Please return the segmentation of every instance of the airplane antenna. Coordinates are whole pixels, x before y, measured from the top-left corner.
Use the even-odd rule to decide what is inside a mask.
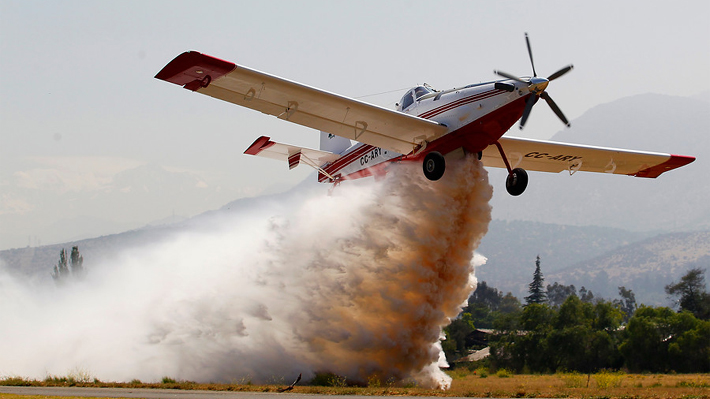
[[[371,94],[355,97],[353,98],[358,99],[370,97],[396,92],[400,92],[412,88],[410,87],[404,87],[406,88],[402,88],[388,91],[379,93]]]

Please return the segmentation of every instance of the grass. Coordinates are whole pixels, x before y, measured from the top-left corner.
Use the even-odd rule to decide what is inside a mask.
[[[299,384],[290,392],[304,394],[355,395],[428,396],[538,398],[566,398],[673,399],[710,399],[710,374],[628,374],[617,372],[602,372],[590,375],[575,373],[562,373],[551,375],[516,375],[509,371],[492,373],[480,367],[474,372],[466,370],[453,370],[449,372],[453,379],[451,390],[445,391],[424,389],[410,384],[400,386],[372,378],[367,387],[350,386],[346,377],[324,373],[317,376],[309,385]],[[13,377],[0,379],[0,385],[13,386],[66,386],[91,387],[191,389],[226,391],[276,392],[287,384],[254,385],[250,383],[220,384],[205,384],[186,381],[178,381],[169,377],[162,378],[162,382],[146,383],[136,380],[124,383],[94,381],[77,381],[77,377],[51,377],[41,381]],[[0,398],[26,398],[16,395],[0,394]]]

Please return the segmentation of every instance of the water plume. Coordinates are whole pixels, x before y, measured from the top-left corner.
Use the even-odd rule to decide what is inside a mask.
[[[61,289],[18,281],[0,272],[0,311],[7,316],[0,326],[0,374],[38,378],[77,369],[88,370],[99,379],[126,381],[133,379],[158,380],[163,376],[200,381],[283,383],[301,373],[308,379],[317,371],[331,372],[360,383],[414,380],[422,386],[447,388],[451,381],[442,371],[441,330],[457,314],[473,288],[473,254],[490,221],[490,199],[492,192],[485,170],[473,156],[449,164],[446,175],[435,183],[425,179],[418,164],[396,164],[384,180],[341,185],[332,196],[317,195],[283,204],[264,204],[256,209],[248,209],[210,229],[188,232],[140,251],[127,251],[124,257],[92,269],[86,279]]]

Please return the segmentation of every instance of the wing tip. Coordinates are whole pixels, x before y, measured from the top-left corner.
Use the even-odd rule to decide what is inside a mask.
[[[660,164],[641,170],[632,176],[638,177],[651,178],[655,178],[659,176],[663,173],[671,170],[676,169],[691,163],[697,159],[693,156],[675,155],[671,154],[668,160]]]
[[[207,77],[209,77],[208,81],[212,81],[230,72],[236,68],[236,64],[195,51],[187,51],[177,56],[158,72],[155,76],[156,79],[164,80],[191,89],[193,91],[200,87]]]
[[[253,155],[258,155],[262,151],[276,143],[270,141],[270,137],[262,136],[258,138],[245,150],[244,154]]]

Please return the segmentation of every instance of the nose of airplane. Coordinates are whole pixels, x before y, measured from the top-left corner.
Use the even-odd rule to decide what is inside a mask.
[[[543,92],[547,87],[549,83],[549,80],[545,78],[539,77],[534,77],[530,79],[529,85],[530,91],[536,94]]]

